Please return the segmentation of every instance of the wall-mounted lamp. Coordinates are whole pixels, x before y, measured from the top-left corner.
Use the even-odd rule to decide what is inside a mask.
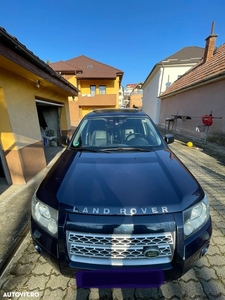
[[[41,84],[40,80],[36,80],[36,84],[37,88],[40,88],[40,84]]]

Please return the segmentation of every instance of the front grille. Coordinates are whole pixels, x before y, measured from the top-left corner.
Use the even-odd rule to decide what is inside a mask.
[[[175,245],[175,232],[171,232],[152,234],[134,234],[130,235],[126,234],[93,234],[67,231],[67,247],[69,258],[73,261],[97,264],[124,265],[134,265],[157,264],[170,262],[173,257]],[[146,249],[157,249],[158,256],[154,258],[146,258],[144,254]]]

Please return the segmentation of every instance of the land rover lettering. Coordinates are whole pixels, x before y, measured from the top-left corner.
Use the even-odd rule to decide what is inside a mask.
[[[168,207],[164,207],[145,207],[137,208],[139,207],[125,208],[111,208],[91,207],[75,207],[73,208],[73,212],[77,213],[90,214],[99,214],[124,215],[137,215],[148,214],[152,214],[169,213]]]

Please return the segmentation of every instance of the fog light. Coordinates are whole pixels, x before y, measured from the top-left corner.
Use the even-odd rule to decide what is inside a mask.
[[[208,243],[202,250],[201,253],[200,257],[203,257],[206,253],[208,251],[209,245]]]
[[[42,248],[41,250],[40,246],[36,245],[34,246],[35,250],[39,253],[37,254],[41,254],[42,252]]]

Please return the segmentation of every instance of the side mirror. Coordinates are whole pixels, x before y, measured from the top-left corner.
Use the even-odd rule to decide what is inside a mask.
[[[171,134],[166,134],[164,138],[164,139],[168,145],[169,144],[170,144],[174,142],[174,136]]]

